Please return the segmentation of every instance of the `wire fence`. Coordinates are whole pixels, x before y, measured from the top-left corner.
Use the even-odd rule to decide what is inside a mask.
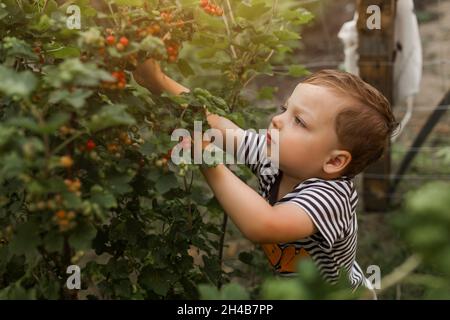
[[[412,119],[405,126],[406,131],[402,140],[398,140],[391,145],[392,167],[401,162],[403,157],[410,152],[414,152],[417,156],[406,173],[400,175],[399,187],[393,192],[388,192],[382,196],[392,200],[402,200],[408,191],[430,181],[450,181],[450,168],[444,168],[449,163],[443,158],[448,158],[447,151],[450,155],[450,121],[448,112],[442,117],[439,123],[440,132],[435,128],[422,146],[418,147],[412,147],[407,145],[410,140],[414,140],[416,133],[420,131],[428,116],[437,111],[446,111],[450,108],[449,104],[438,105],[424,98],[420,99],[428,86],[423,86],[417,96],[419,103],[412,106]],[[450,73],[450,52],[449,48],[450,40],[450,32],[441,32],[445,39],[431,38],[423,39],[424,58],[422,62],[423,74],[422,83],[427,84],[431,77],[438,80],[433,82],[434,88],[433,93],[442,89],[442,96],[449,89],[450,83],[449,79]],[[336,41],[330,33],[331,31],[328,27],[324,1],[308,0],[298,2],[302,4],[317,3],[321,6],[317,9],[317,27],[322,30],[321,41],[326,42],[321,46],[325,59],[315,61],[318,56],[310,57],[315,60],[301,64],[307,69],[313,71],[326,68],[340,68],[343,64],[343,60],[339,60],[341,55],[333,54],[333,51],[341,49],[341,46],[336,45]],[[437,28],[444,30],[449,29],[444,24],[446,15],[443,1],[439,0],[433,9],[439,11]],[[377,179],[383,181],[399,178],[395,173],[383,174],[364,173],[364,179]],[[365,66],[392,66],[396,62],[372,62],[368,61],[361,64]],[[394,112],[400,116],[403,112],[408,112],[408,106],[404,104],[394,105]],[[275,74],[285,75],[287,70],[286,66],[275,66],[273,70]],[[438,47],[427,45],[426,41],[439,41]],[[370,195],[361,190],[360,198]],[[248,88],[250,92],[257,92],[257,88]],[[448,125],[449,133],[441,129]],[[430,161],[435,165],[430,167]],[[423,26],[419,23],[419,29]],[[441,98],[436,96],[437,100]]]
[[[412,116],[414,121],[408,121],[405,127],[408,134],[403,139],[393,143],[390,149],[392,157],[392,168],[412,151],[416,156],[406,172],[397,177],[394,170],[389,174],[363,173],[364,179],[374,179],[382,181],[400,179],[399,187],[385,193],[383,197],[395,202],[403,200],[409,190],[431,181],[450,181],[449,157],[450,152],[450,125],[448,109],[450,109],[450,104],[437,105],[432,102],[424,104],[412,105]],[[442,90],[442,96],[450,87],[450,32],[441,31],[450,29],[445,23],[447,14],[442,0],[438,0],[437,6],[433,8],[439,12],[437,26],[440,30],[440,34],[430,39],[425,39],[421,42],[429,41],[434,42],[438,41],[438,49],[423,44],[424,53],[422,83],[437,78],[433,84]],[[406,145],[409,140],[413,141],[417,131],[421,131],[423,124],[431,114],[437,111],[448,112],[441,117],[439,124],[440,131],[434,129],[422,146],[410,146]],[[340,67],[344,62],[329,57],[325,60],[309,62],[303,65],[308,68]],[[360,62],[359,65],[368,66],[393,66],[395,62]],[[399,114],[410,111],[407,104],[400,104],[394,106],[394,112]],[[361,188],[360,197],[373,196]],[[324,17],[321,10],[320,20],[324,21]],[[424,91],[419,91],[418,96],[420,98],[420,94]],[[420,101],[428,101],[425,99],[418,99]],[[329,37],[322,37],[327,41]],[[444,130],[446,125],[449,131]],[[422,90],[427,87],[422,85]],[[438,89],[431,92],[438,92]],[[419,23],[419,28],[423,27]]]

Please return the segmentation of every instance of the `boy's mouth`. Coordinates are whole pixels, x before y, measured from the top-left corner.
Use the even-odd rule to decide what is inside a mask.
[[[266,135],[267,139],[267,143],[271,143],[272,139],[270,134],[268,131]]]

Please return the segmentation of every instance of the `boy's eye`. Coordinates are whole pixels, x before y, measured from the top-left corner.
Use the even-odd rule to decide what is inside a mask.
[[[282,105],[278,108],[282,111],[280,112],[284,112],[288,109],[284,106]]]
[[[305,128],[306,128],[306,125],[302,119],[296,117],[295,120],[295,122]]]

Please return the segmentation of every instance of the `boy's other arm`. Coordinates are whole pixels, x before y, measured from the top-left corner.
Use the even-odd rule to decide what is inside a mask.
[[[190,90],[168,76],[162,71],[158,62],[153,59],[149,59],[137,67],[133,74],[134,77],[137,83],[156,94],[160,94],[163,92],[167,92],[176,95],[178,95],[184,92],[190,92]],[[221,131],[223,138],[223,146],[225,149],[226,143],[226,131],[230,129],[231,136],[234,140],[234,154],[236,154],[237,149],[241,142],[244,135],[244,131],[231,121],[221,116],[207,112],[207,120],[210,126]]]
[[[152,59],[148,59],[143,63],[139,65],[133,73],[134,78],[138,84],[146,88],[150,91],[155,94],[160,94],[165,91],[175,95],[178,95],[184,92],[189,92],[190,90],[169,77],[163,73],[159,64],[156,60]]]
[[[317,230],[310,216],[300,207],[292,203],[280,204],[272,207],[266,200],[255,191],[236,176],[224,164],[220,164],[215,167],[201,168],[202,172],[222,207],[242,233],[250,240],[257,243],[274,243],[295,241],[309,236],[316,232]]]

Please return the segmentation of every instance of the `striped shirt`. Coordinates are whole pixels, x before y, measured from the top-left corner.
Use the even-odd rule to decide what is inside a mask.
[[[327,180],[316,178],[310,178],[300,183],[281,199],[277,201],[273,196],[281,179],[282,171],[274,169],[270,159],[266,157],[266,136],[247,129],[237,152],[238,163],[245,163],[259,179],[259,193],[272,205],[287,203],[295,204],[304,210],[312,220],[318,231],[309,237],[292,242],[277,244],[282,249],[289,245],[293,245],[297,248],[302,248],[307,251],[315,263],[324,279],[331,283],[335,283],[338,279],[340,270],[344,269],[347,273],[351,286],[356,288],[362,283],[366,284],[366,280],[361,269],[355,260],[357,243],[357,219],[355,210],[358,199],[352,179],[346,176],[337,179]]]

